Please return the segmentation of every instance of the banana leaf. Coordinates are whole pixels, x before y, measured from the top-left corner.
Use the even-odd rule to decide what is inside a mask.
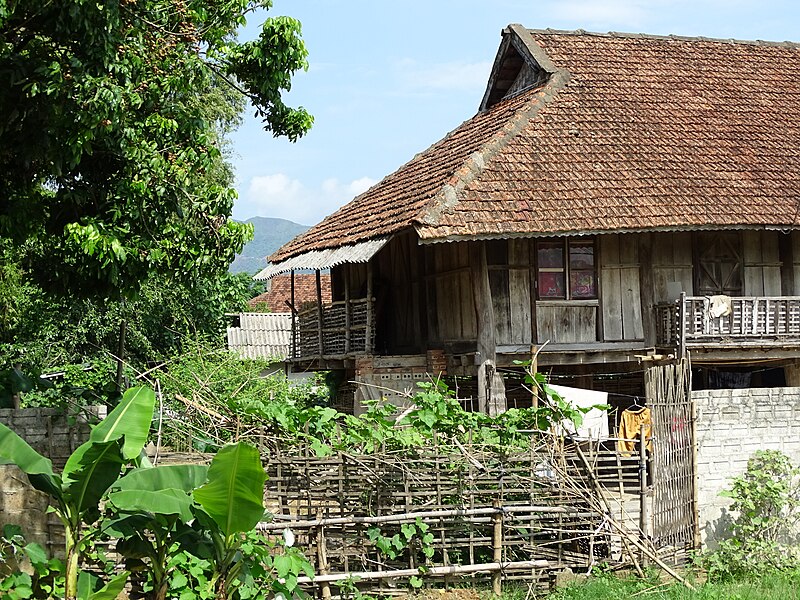
[[[172,488],[190,492],[206,482],[208,474],[208,465],[167,465],[164,466],[134,469],[118,480],[113,486],[113,490],[140,490],[155,491]]]
[[[123,463],[120,453],[120,439],[106,442],[94,442],[90,440],[78,447],[69,458],[63,470],[63,489],[64,495],[68,502],[77,509],[87,522],[91,522],[97,519],[99,515],[98,506],[101,498],[112,484],[116,481],[120,474]]]
[[[0,424],[0,464],[14,464],[26,474],[34,488],[57,498],[61,498],[61,479],[53,471],[51,461],[37,452],[22,438],[4,424]]]
[[[217,525],[226,538],[233,533],[252,530],[264,514],[263,497],[266,474],[263,468],[258,450],[254,447],[240,442],[236,444],[227,445],[220,449],[211,462],[208,473],[208,482],[193,492],[195,500]]]
[[[140,512],[167,515],[176,515],[184,522],[191,520],[193,516],[191,511],[192,499],[190,495],[183,490],[171,488],[156,491],[134,490],[126,490],[110,493],[107,500],[117,509],[124,512]]]
[[[90,435],[90,441],[101,442],[108,442],[124,436],[124,444],[122,450],[123,458],[127,460],[135,459],[140,453],[146,442],[152,420],[155,403],[155,394],[151,388],[144,386],[128,389],[114,410],[93,429]]]

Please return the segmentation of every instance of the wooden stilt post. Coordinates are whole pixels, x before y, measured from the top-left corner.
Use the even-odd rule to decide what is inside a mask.
[[[298,317],[296,309],[295,290],[295,271],[291,269],[290,285],[291,319],[292,327],[291,325],[292,345],[292,358],[298,358],[297,345],[297,339]]]
[[[316,276],[316,290],[317,306],[318,328],[317,326],[318,334],[318,354],[320,361],[324,354],[323,318],[324,320],[321,289],[321,278],[320,271],[318,268],[315,272]]]
[[[485,246],[484,242],[470,242],[470,268],[476,313],[477,331],[478,402],[480,412],[494,416],[506,410],[506,400],[504,384],[502,378],[496,370],[496,344],[495,325]]]

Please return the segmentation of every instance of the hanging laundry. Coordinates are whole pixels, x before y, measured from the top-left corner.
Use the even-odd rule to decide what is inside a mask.
[[[609,431],[607,411],[596,407],[601,406],[607,406],[608,396],[607,392],[596,391],[557,385],[548,386],[555,391],[573,406],[579,408],[586,408],[591,409],[584,414],[582,424],[576,428],[573,422],[562,422],[561,426],[567,434],[571,434],[581,439],[606,440],[609,436]]]
[[[617,441],[617,450],[624,456],[629,456],[634,452],[638,452],[638,441],[641,431],[641,426],[644,425],[644,435],[648,452],[652,451],[652,422],[650,409],[646,407],[633,406],[621,412],[619,425],[618,438],[624,438]]]
[[[733,311],[732,304],[732,297],[725,295],[716,295],[708,297],[709,302],[709,306],[708,310],[709,314],[712,318],[719,318],[730,315]]]

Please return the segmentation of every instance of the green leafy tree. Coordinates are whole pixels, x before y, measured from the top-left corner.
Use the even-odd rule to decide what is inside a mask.
[[[110,0],[105,2],[0,0],[0,170],[0,238],[11,239],[24,250],[26,268],[48,289],[76,294],[134,296],[151,274],[159,273],[181,280],[215,275],[225,270],[250,234],[250,227],[230,220],[235,193],[230,187],[230,172],[223,160],[221,133],[235,121],[235,111],[222,110],[233,92],[250,100],[269,132],[295,140],[309,129],[312,119],[304,109],[285,106],[281,95],[290,88],[292,74],[308,65],[298,21],[287,17],[269,17],[256,41],[238,43],[234,34],[254,8],[270,8],[270,0]]]

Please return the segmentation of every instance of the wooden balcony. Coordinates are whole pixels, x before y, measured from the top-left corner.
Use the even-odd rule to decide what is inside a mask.
[[[292,354],[295,359],[302,360],[351,357],[357,354],[370,354],[374,345],[375,320],[374,313],[374,298],[371,302],[366,298],[360,298],[320,305],[315,302],[305,304],[298,312],[295,320],[292,338]]]
[[[706,347],[727,348],[755,346],[783,348],[787,346],[800,347],[800,296],[768,297],[694,297],[682,295],[681,300],[655,306],[657,322],[656,331],[657,345],[663,348],[672,347],[679,348]]]

